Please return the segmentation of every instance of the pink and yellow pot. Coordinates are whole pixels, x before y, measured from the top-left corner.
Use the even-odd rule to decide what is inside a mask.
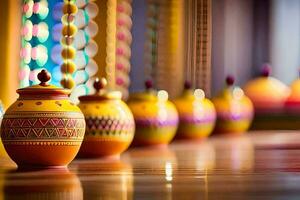
[[[241,88],[233,86],[234,82],[234,77],[228,76],[226,80],[227,86],[212,100],[215,106],[217,113],[217,121],[216,126],[214,132],[217,133],[243,133],[248,130],[248,129],[251,124],[253,116],[253,106],[251,100],[246,96]]]
[[[285,103],[285,110],[286,110],[288,114],[300,114],[300,82],[300,78],[299,78],[292,82],[292,84],[290,86],[290,94],[287,99]]]
[[[177,129],[178,119],[178,114],[176,109],[173,103],[168,100],[168,93],[162,90],[157,92],[152,89],[152,82],[148,81],[146,84],[147,89],[145,92],[135,93],[131,94],[129,99],[128,104],[133,114],[135,121],[136,127],[136,131],[133,143],[135,145],[161,145],[168,144],[174,137]]]
[[[185,88],[181,96],[173,101],[176,107],[179,114],[179,126],[177,131],[176,138],[183,139],[203,139],[209,136],[213,130],[215,125],[216,117],[216,112],[213,103],[209,99],[205,98],[205,94],[203,90],[199,89],[195,90],[191,88],[189,83],[185,83]]]
[[[121,93],[117,91],[110,92],[105,90],[106,83],[106,79],[97,79],[94,84],[94,88],[96,89],[96,94],[78,97],[80,101],[79,106],[84,114],[86,122],[86,130],[84,140],[79,153],[79,157],[97,157],[118,156],[127,149],[133,140],[135,127],[133,115],[128,107],[121,99]]]

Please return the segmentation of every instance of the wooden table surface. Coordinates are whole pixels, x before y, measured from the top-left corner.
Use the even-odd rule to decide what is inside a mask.
[[[107,159],[103,160],[76,160],[72,162],[68,169],[47,169],[35,171],[31,170],[18,170],[14,164],[6,158],[0,159],[0,199],[101,199],[207,199],[297,199],[300,195],[300,132],[276,131],[278,132],[252,132],[240,137],[230,137],[218,136],[202,142],[173,142],[168,148],[132,148],[122,155],[120,160]]]

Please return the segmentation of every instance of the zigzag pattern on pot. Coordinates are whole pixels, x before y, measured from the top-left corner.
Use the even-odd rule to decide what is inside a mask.
[[[16,118],[7,118],[3,120],[2,125],[3,129],[1,129],[1,135],[2,139],[19,139],[23,140],[38,139],[59,139],[68,138],[68,139],[72,138],[76,140],[81,140],[84,136],[85,127],[85,123],[83,119],[74,119],[52,118],[22,118],[24,119]]]
[[[89,117],[87,118],[86,119],[86,133],[88,134],[97,135],[95,134],[104,135],[114,135],[127,134],[131,133],[134,128],[134,122],[133,124],[130,120],[124,119],[114,119],[107,117],[100,118],[96,117]]]

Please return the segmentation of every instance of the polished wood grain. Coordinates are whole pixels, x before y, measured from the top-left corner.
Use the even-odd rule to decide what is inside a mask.
[[[68,169],[57,169],[23,170],[19,169],[7,158],[0,159],[0,199],[114,199],[219,199],[297,199],[300,194],[300,132],[275,131],[277,132],[252,132],[242,136],[215,136],[205,141],[192,142],[184,141],[175,141],[168,147],[146,148],[130,148],[120,159],[74,160]]]

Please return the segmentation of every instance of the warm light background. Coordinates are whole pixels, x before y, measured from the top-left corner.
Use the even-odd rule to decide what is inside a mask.
[[[20,41],[21,7],[21,1],[17,0],[5,0],[1,1],[0,10],[0,58],[1,63],[0,70],[0,98],[5,108],[6,108],[14,101],[17,96],[15,91],[18,87],[18,79],[19,57]]]

